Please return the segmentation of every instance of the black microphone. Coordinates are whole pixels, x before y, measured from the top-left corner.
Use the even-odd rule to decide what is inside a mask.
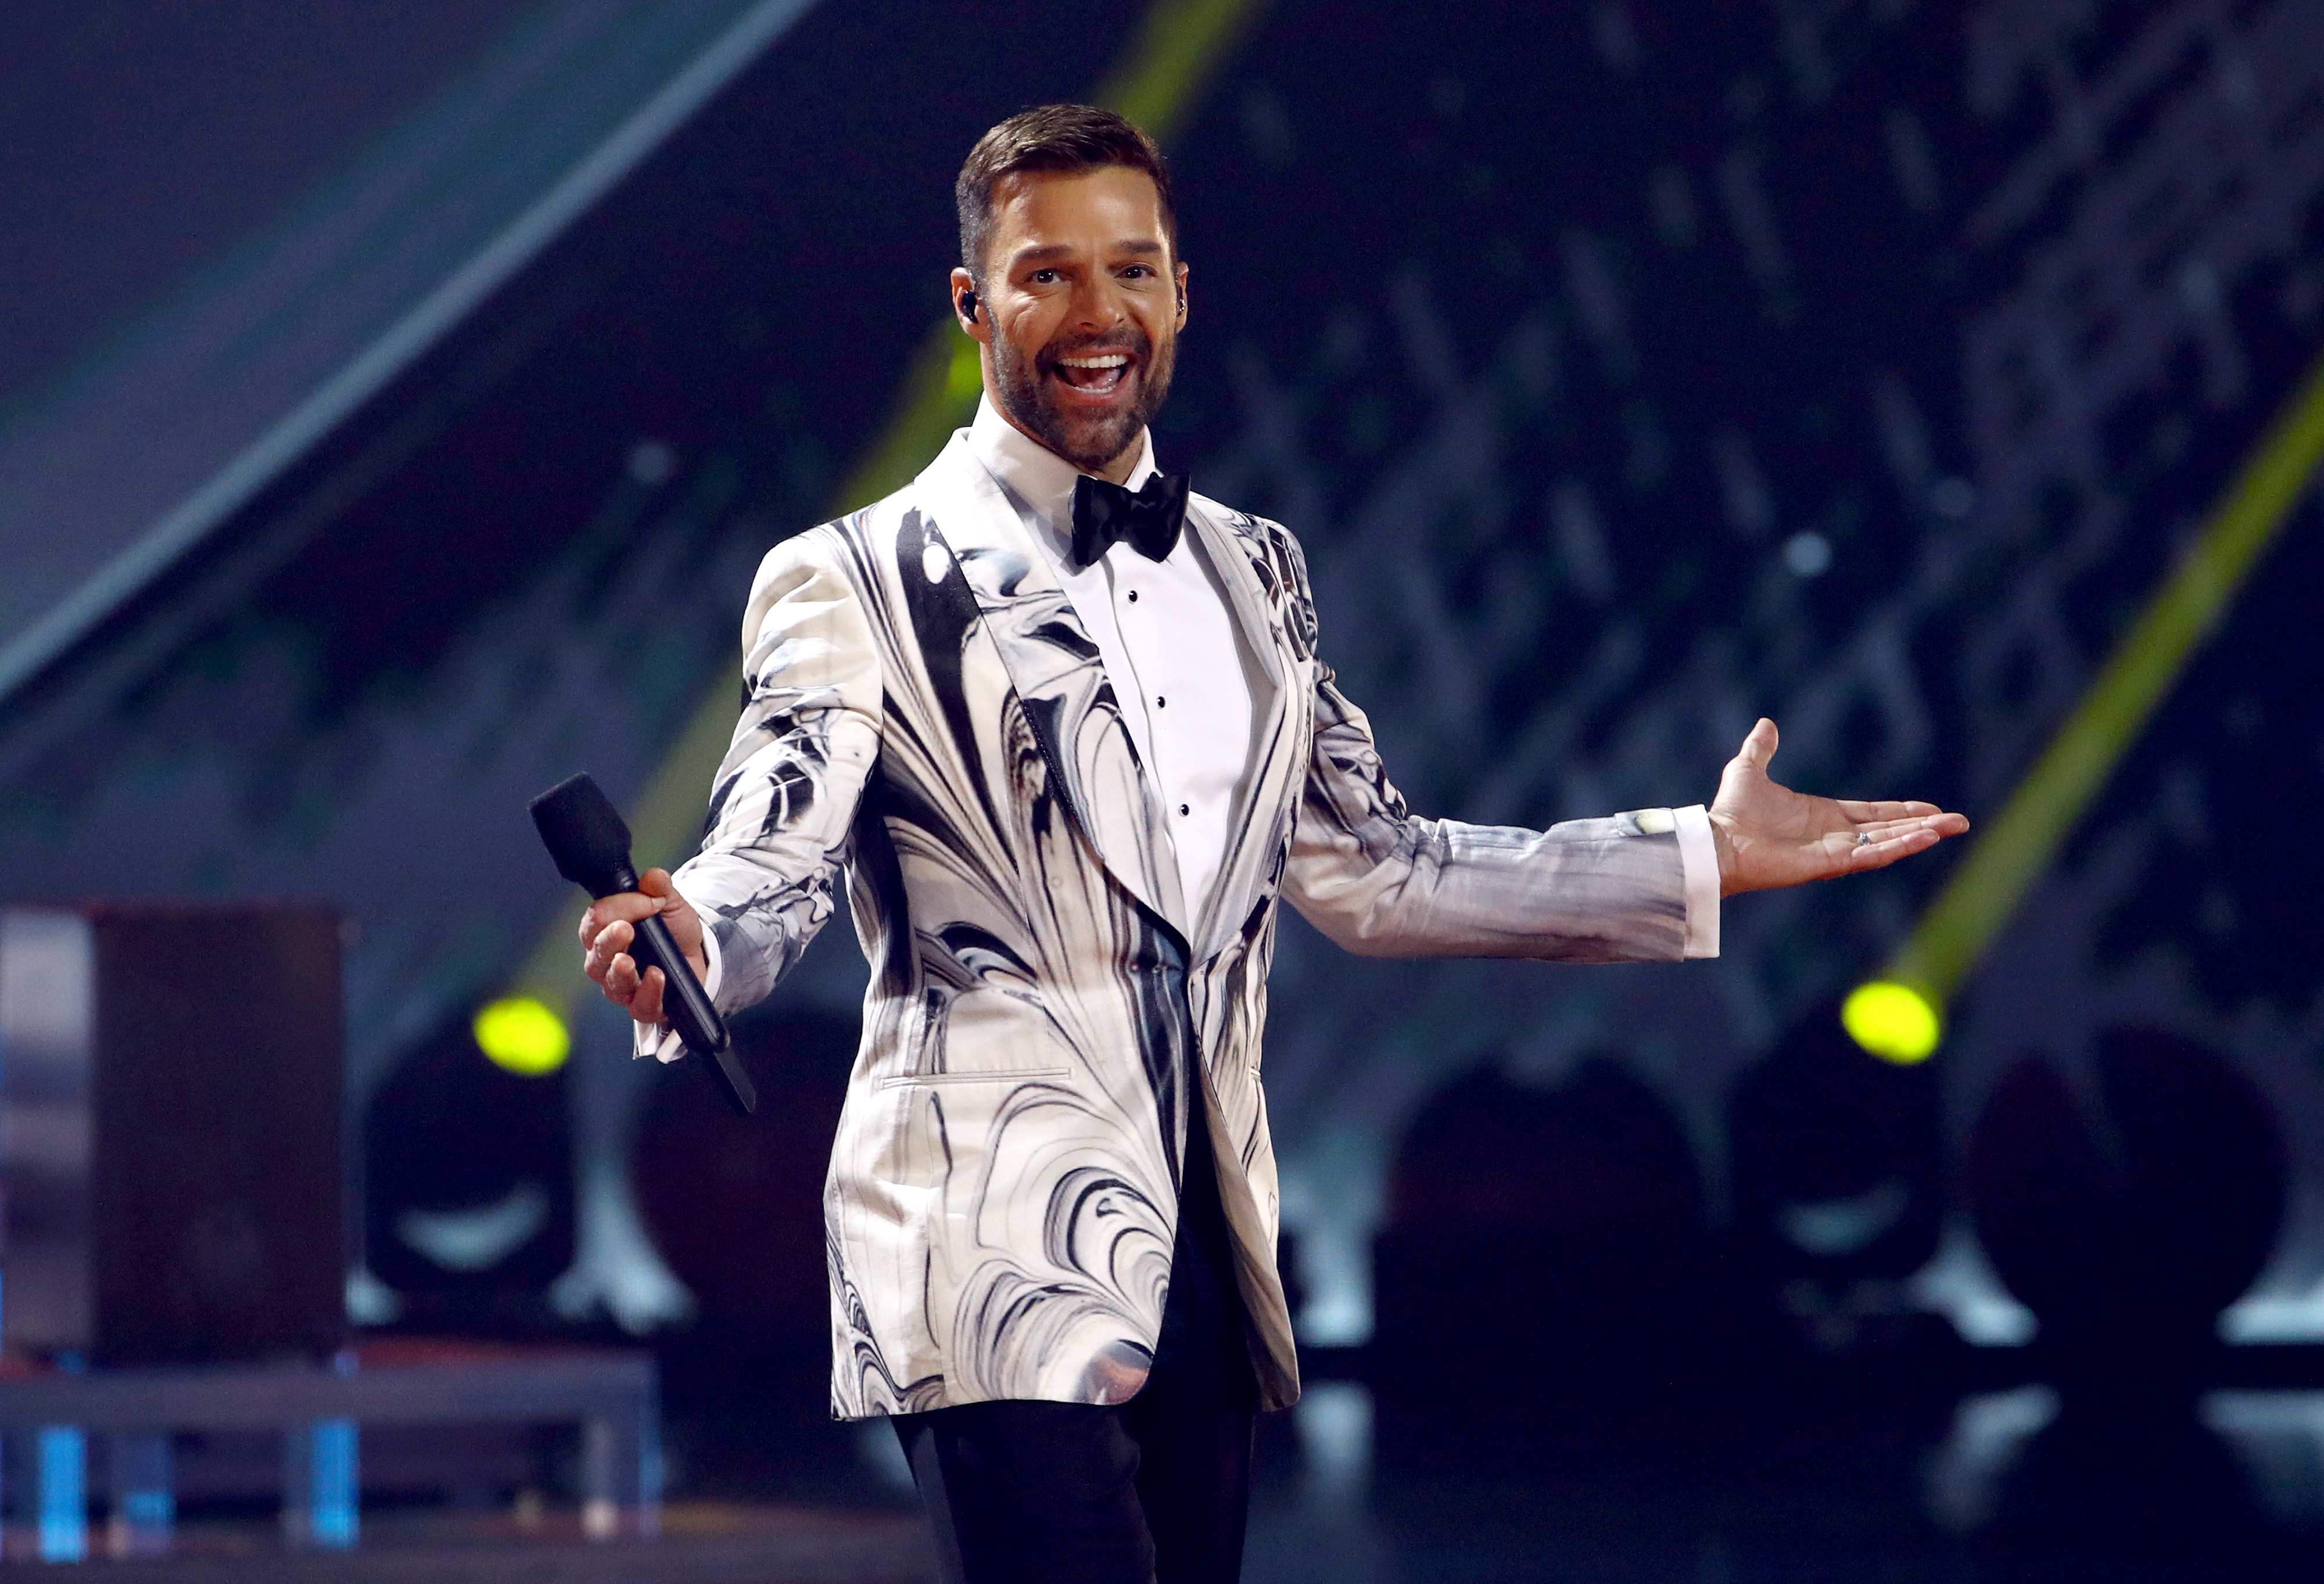
[[[575,776],[530,800],[532,818],[561,875],[598,898],[639,889],[631,858],[632,833],[616,810],[589,774]],[[661,916],[654,914],[637,924],[630,953],[641,977],[647,967],[659,966],[664,973],[664,1010],[688,1049],[710,1059],[729,1103],[738,1114],[750,1115],[756,1107],[755,1089],[731,1051],[729,1033]]]

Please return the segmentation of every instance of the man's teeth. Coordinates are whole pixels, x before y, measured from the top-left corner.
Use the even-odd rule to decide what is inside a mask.
[[[1065,356],[1057,359],[1056,376],[1071,387],[1093,393],[1104,394],[1116,391],[1127,377],[1127,366],[1131,361],[1128,355],[1117,352]]]

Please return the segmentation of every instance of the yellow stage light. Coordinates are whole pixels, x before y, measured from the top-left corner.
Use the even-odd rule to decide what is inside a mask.
[[[542,1076],[555,1072],[566,1062],[570,1047],[569,1033],[558,1014],[542,1001],[529,996],[517,996],[492,1002],[477,1012],[473,1027],[477,1045],[489,1060],[507,1071],[525,1076]]]
[[[953,349],[946,377],[946,394],[949,399],[961,402],[972,401],[982,391],[980,343],[962,338]]]
[[[1847,997],[1840,1014],[1844,1027],[1861,1047],[1879,1059],[1899,1065],[1914,1064],[1926,1059],[1937,1048],[1941,1034],[1940,1016],[1933,1003],[1921,992],[1906,985],[1891,981],[1872,981],[1858,987]]]

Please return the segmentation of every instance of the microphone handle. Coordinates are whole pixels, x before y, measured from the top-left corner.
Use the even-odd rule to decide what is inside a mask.
[[[631,953],[641,974],[647,966],[660,966],[666,978],[663,997],[665,1015],[690,1049],[708,1055],[726,1047],[730,1040],[726,1029],[661,917],[650,916],[636,926]]]
[[[636,926],[630,953],[641,976],[648,966],[660,966],[664,974],[664,1011],[687,1047],[710,1062],[731,1109],[746,1117],[755,1110],[755,1088],[732,1051],[729,1033],[661,916],[654,914]],[[635,876],[625,871],[626,883],[620,889],[636,890]]]

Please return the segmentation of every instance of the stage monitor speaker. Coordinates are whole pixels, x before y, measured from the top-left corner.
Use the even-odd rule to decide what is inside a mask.
[[[0,1244],[0,1340],[12,1351],[79,1356],[106,1364],[249,1360],[331,1352],[345,1340],[346,1248],[342,1162],[343,1007],[339,919],[319,906],[143,900],[0,914],[0,1174],[5,1179],[5,1244]]]

